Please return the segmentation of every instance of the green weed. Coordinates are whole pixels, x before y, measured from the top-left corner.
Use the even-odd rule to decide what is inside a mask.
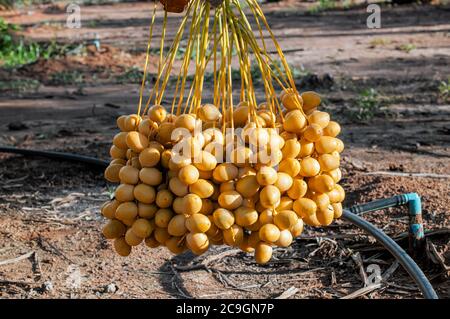
[[[140,83],[142,82],[143,72],[134,66],[133,68],[128,69],[125,73],[121,74],[116,77],[116,81],[121,84],[128,83]],[[148,81],[148,77],[150,76],[147,76],[147,83]]]
[[[391,40],[382,38],[373,38],[369,43],[370,46],[372,47],[385,46],[390,44],[391,42]]]
[[[14,37],[14,33],[20,30],[19,26],[7,23],[7,22],[0,18],[0,66],[4,66],[8,68],[12,68],[17,67],[35,62],[40,58],[49,59],[49,58],[65,54],[69,50],[69,46],[65,45],[60,45],[53,41],[49,43],[42,44],[38,43],[27,43],[22,37],[16,38]]]
[[[372,120],[379,111],[381,106],[380,96],[376,90],[372,88],[366,89],[361,92],[357,98],[355,108],[351,109],[349,114],[353,118],[360,121],[367,121]]]
[[[336,8],[336,1],[332,0],[319,0],[317,4],[311,8],[309,10],[310,13],[317,13],[326,10],[328,10]]]
[[[409,43],[408,44],[404,44],[400,45],[397,49],[404,52],[409,53],[417,48],[415,44]]]
[[[441,81],[438,88],[440,97],[444,99],[446,99],[450,97],[450,76],[447,81]]]
[[[10,91],[15,93],[19,93],[30,92],[30,91],[35,92],[38,90],[41,84],[40,82],[34,79],[24,78],[26,79],[21,79],[4,81],[0,81],[0,92],[5,91]]]
[[[75,85],[75,84],[79,85],[83,83],[85,79],[83,74],[80,71],[76,70],[67,70],[69,71],[64,71],[51,74],[50,78],[50,82],[55,85]]]

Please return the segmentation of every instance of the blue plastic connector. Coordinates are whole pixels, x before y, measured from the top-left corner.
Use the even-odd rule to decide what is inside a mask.
[[[422,216],[422,212],[421,201],[420,196],[416,193],[403,194],[407,202],[409,210],[409,218],[410,216],[409,225],[410,247],[412,251],[419,251],[422,245],[424,237],[424,230]]]
[[[359,215],[369,212],[399,206],[408,205],[409,217],[409,235],[410,251],[418,256],[422,250],[424,240],[424,230],[422,218],[421,197],[416,193],[408,193],[406,194],[397,195],[390,198],[382,199],[359,205],[355,205],[349,209],[352,213]]]
[[[421,200],[418,194],[416,193],[407,193],[409,194],[404,194],[405,197],[409,207],[409,211],[410,215],[421,215],[422,211],[421,202]]]

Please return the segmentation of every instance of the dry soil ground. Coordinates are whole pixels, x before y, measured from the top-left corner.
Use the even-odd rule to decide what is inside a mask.
[[[19,298],[174,298],[183,297],[206,298],[273,298],[292,287],[299,289],[292,298],[340,298],[362,288],[361,269],[375,263],[381,268],[384,280],[381,287],[365,294],[362,298],[393,298],[420,297],[419,291],[403,269],[373,240],[345,222],[339,221],[327,229],[308,229],[292,248],[276,250],[274,260],[265,266],[256,266],[251,256],[221,248],[211,249],[206,260],[189,254],[175,257],[163,249],[138,249],[127,259],[116,256],[100,233],[102,222],[98,209],[112,188],[103,179],[101,171],[78,164],[0,154],[0,297]],[[450,108],[448,97],[439,94],[438,85],[450,75],[450,8],[443,6],[417,6],[385,7],[382,11],[382,29],[367,30],[365,7],[309,14],[302,4],[286,2],[263,6],[273,29],[293,66],[304,71],[297,81],[301,89],[315,89],[324,96],[325,106],[342,124],[346,150],[343,157],[344,176],[343,185],[347,192],[346,206],[406,192],[417,192],[422,196],[425,227],[428,232],[426,256],[419,261],[441,297],[449,297],[450,155]],[[62,8],[43,6],[31,10],[1,13],[8,21],[23,25],[23,34],[37,41],[81,42],[99,38],[103,48],[99,51],[88,45],[83,46],[83,53],[36,63],[13,71],[0,69],[0,83],[36,79],[41,85],[33,90],[0,88],[0,145],[73,152],[107,159],[117,115],[134,112],[137,101],[139,77],[134,77],[134,67],[142,70],[151,3],[137,3],[82,7],[82,29],[69,30],[64,25],[66,17]],[[392,209],[365,216],[406,247],[405,235],[408,221],[405,209]],[[356,121],[350,115],[361,108],[360,93],[372,87],[380,94],[375,100],[380,104],[367,122]],[[403,177],[394,175],[401,172],[434,174],[438,177]],[[180,18],[173,15],[169,21],[169,39]],[[2,262],[20,256],[25,257],[6,264]],[[156,35],[160,29],[161,16],[159,12]]]

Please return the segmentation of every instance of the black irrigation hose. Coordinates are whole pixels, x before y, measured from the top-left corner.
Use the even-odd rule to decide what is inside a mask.
[[[383,232],[370,223],[358,216],[347,210],[343,210],[342,218],[357,226],[371,235],[376,239],[395,257],[417,284],[426,299],[438,299],[438,297],[432,286],[422,271],[409,255],[393,240]],[[31,156],[35,156],[46,157],[51,159],[55,159],[81,162],[105,168],[109,162],[95,158],[73,154],[60,152],[32,150],[0,146],[0,152],[13,153]]]
[[[343,212],[342,218],[350,222],[370,234],[382,244],[399,262],[413,279],[426,299],[438,299],[438,297],[432,286],[422,271],[410,256],[392,239],[372,224],[360,217],[345,209]]]
[[[74,154],[61,152],[49,151],[43,151],[24,149],[4,146],[0,146],[0,153],[12,153],[19,154],[27,156],[33,156],[44,157],[52,159],[69,161],[86,163],[87,164],[104,168],[108,167],[108,161],[106,161],[91,157]]]

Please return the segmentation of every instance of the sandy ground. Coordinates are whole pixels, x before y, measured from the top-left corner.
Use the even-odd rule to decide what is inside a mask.
[[[376,264],[381,268],[384,280],[382,287],[366,294],[361,298],[391,298],[420,297],[419,291],[403,269],[373,240],[341,220],[326,229],[307,229],[292,247],[276,251],[274,260],[265,266],[257,266],[250,256],[220,247],[212,249],[205,258],[186,254],[175,257],[163,249],[148,250],[140,247],[130,258],[124,259],[115,255],[99,231],[103,222],[98,207],[107,199],[112,186],[104,182],[101,171],[77,164],[0,154],[0,297],[17,298],[187,298],[273,298],[292,287],[299,289],[293,298],[340,298],[363,287],[359,265]],[[347,193],[346,206],[406,192],[417,192],[422,196],[425,228],[429,231],[426,254],[419,262],[441,297],[449,297],[448,269],[449,265],[450,131],[450,103],[438,93],[438,84],[450,75],[449,7],[407,6],[382,9],[382,30],[368,30],[365,25],[365,8],[310,14],[296,2],[263,7],[290,64],[314,74],[298,83],[302,89],[314,89],[324,96],[325,107],[344,127],[342,138],[347,146],[343,158],[344,178],[343,185]],[[38,7],[29,12],[2,13],[9,21],[23,25],[23,34],[35,40],[50,41],[55,38],[68,43],[99,37],[103,46],[101,53],[89,47],[86,55],[38,62],[15,71],[0,70],[0,80],[37,79],[41,84],[37,90],[22,92],[0,91],[0,145],[11,145],[29,148],[59,150],[106,158],[118,115],[133,112],[136,107],[139,84],[131,80],[119,83],[116,79],[133,67],[142,69],[147,28],[151,5],[142,3],[82,7],[83,27],[75,31],[64,28],[64,12]],[[383,96],[384,109],[366,123],[354,121],[347,112],[356,102],[359,91],[373,87]],[[405,236],[408,220],[405,209],[392,209],[365,216],[407,247]],[[84,76],[82,82],[70,85],[54,82],[51,76],[63,70],[75,70]],[[387,176],[380,172],[438,174],[438,178]],[[169,21],[169,38],[179,18],[174,16]],[[2,266],[2,261],[20,256],[24,258]],[[415,45],[409,53],[400,48],[405,44]]]

